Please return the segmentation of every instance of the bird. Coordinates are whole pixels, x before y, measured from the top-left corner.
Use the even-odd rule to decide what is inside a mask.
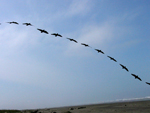
[[[66,38],[69,39],[71,41],[73,41],[77,43],[79,43],[75,40],[70,38]]]
[[[150,85],[150,83],[146,82],[145,83],[149,85]]]
[[[8,22],[6,23],[13,24],[11,23],[15,24],[19,24],[19,23],[12,21],[13,22]]]
[[[126,68],[127,67],[121,64],[120,65],[121,67],[127,71],[130,71]]]
[[[83,45],[86,47],[91,47],[87,44],[83,43],[80,44]]]
[[[107,56],[107,57],[116,62],[117,62],[115,59],[109,56]]]
[[[23,23],[23,25],[30,26],[28,25],[32,26],[34,26],[30,23]]]
[[[94,49],[99,53],[100,51],[103,55],[104,53],[104,52],[98,49]]]
[[[42,29],[36,29],[42,32],[40,33],[44,33],[49,34],[46,30]]]
[[[50,35],[55,35],[56,38],[57,36],[61,37],[63,36],[57,33],[53,33]]]
[[[136,75],[134,74],[130,74],[136,78],[134,79],[140,79],[138,80],[142,81],[141,78],[140,78]]]

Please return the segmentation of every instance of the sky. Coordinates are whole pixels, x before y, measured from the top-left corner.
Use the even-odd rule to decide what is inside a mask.
[[[120,100],[143,98],[150,98],[150,86],[144,82],[150,82],[150,59],[150,44],[150,17],[149,8],[150,1],[146,0],[54,0],[27,0],[23,1],[19,0],[0,0],[0,63],[0,109],[29,109],[46,108],[78,105],[99,103]],[[47,30],[49,34],[41,33],[36,28]],[[130,74],[137,74],[143,81],[136,79]],[[59,33],[64,37],[56,37],[50,34],[53,33]],[[122,64],[128,68],[129,72],[123,69],[119,64]],[[30,22],[33,26],[26,26],[21,23]],[[106,56],[111,56],[117,60],[117,63],[110,59]],[[68,40],[67,37],[79,41],[76,43]],[[99,53],[94,49],[100,49],[106,54]],[[16,21],[19,25],[6,23]],[[87,44],[91,47],[86,47],[80,44],[83,43]]]

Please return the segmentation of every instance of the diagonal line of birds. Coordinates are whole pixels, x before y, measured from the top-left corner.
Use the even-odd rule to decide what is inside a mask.
[[[134,79],[140,80],[138,81],[142,81],[142,80],[138,75],[131,73],[132,76],[136,78]],[[42,33],[49,34],[47,30],[46,32],[46,30],[37,28],[37,30],[41,32]],[[128,72],[129,72],[129,69],[125,66],[123,64],[119,64],[122,68],[123,69]],[[78,43],[78,41],[74,39],[66,37],[66,40],[67,38],[70,42],[71,41],[75,43]],[[107,57],[111,60],[115,62],[117,62],[117,60],[116,59],[112,57],[107,55]],[[57,33],[53,33],[50,35],[54,35],[56,37],[63,37],[63,36]],[[105,54],[102,50],[98,49],[93,49],[99,53],[104,54]],[[19,25],[19,23],[14,21],[10,22],[6,22],[6,23]],[[22,23],[22,25],[29,26],[34,26],[30,23]],[[85,43],[81,43],[81,45],[87,47],[92,48],[92,47]],[[150,85],[150,83],[148,82],[144,82],[149,85]],[[1,26],[1,22],[0,24]]]

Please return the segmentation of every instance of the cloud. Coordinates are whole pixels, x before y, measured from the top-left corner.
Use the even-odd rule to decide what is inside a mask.
[[[130,98],[120,99],[115,100],[117,101],[130,101],[143,100],[148,99],[149,101],[150,97],[150,96],[145,96],[147,97],[135,98]]]

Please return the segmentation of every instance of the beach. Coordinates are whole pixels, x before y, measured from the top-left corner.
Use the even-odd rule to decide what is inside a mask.
[[[150,102],[149,100],[147,101],[141,101],[125,102],[108,103],[98,104],[85,105],[75,106],[60,107],[54,108],[37,109],[33,110],[22,110],[23,113],[150,113]]]

